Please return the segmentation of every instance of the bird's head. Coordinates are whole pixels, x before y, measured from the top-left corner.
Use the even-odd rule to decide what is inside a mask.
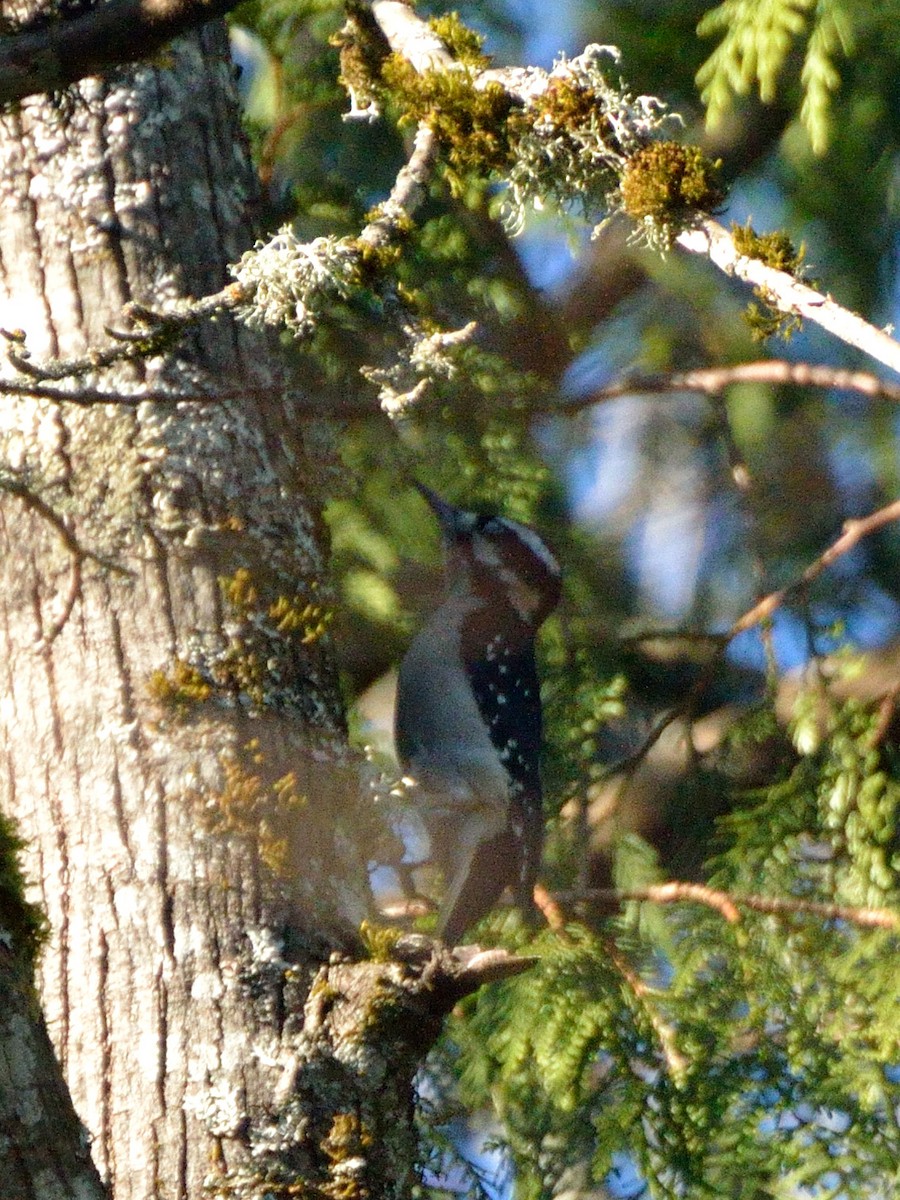
[[[473,595],[484,603],[510,606],[523,623],[536,629],[557,605],[561,591],[561,571],[553,555],[538,534],[530,527],[508,518],[464,510],[447,502],[424,484],[415,484],[436,516],[441,530],[450,592]]]

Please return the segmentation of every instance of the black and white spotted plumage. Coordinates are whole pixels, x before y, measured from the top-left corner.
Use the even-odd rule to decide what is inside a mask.
[[[400,667],[395,732],[397,752],[405,771],[420,787],[423,820],[429,835],[431,860],[442,869],[446,887],[437,930],[448,942],[456,942],[468,927],[487,913],[508,886],[514,890],[517,902],[528,910],[541,854],[544,827],[539,769],[541,707],[534,651],[535,632],[560,599],[560,571],[552,555],[533,529],[504,518],[467,512],[446,503],[431,490],[418,485],[441,525],[447,568],[446,597],[411,644]]]

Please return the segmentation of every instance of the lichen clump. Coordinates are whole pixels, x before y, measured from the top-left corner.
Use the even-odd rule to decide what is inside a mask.
[[[307,681],[302,669],[305,650],[325,636],[333,614],[314,597],[315,583],[307,596],[278,593],[270,601],[261,595],[263,589],[247,568],[240,568],[231,575],[219,578],[224,610],[226,639],[212,647],[196,645],[186,658],[177,657],[168,669],[158,669],[151,673],[148,684],[149,698],[182,720],[213,700],[229,707],[239,706],[256,712],[297,703],[301,705]]]
[[[204,796],[201,811],[202,820],[210,833],[247,838],[259,849],[261,859],[277,878],[287,879],[292,878],[299,866],[296,860],[298,819],[307,806],[307,797],[300,792],[295,772],[291,771],[268,784],[264,779],[264,762],[257,742],[251,741],[239,755],[230,750],[221,754],[222,785],[220,790]]]
[[[381,67],[381,86],[400,114],[400,122],[425,122],[441,141],[451,184],[459,192],[465,180],[505,181],[504,215],[510,228],[520,228],[527,209],[552,205],[564,212],[574,208],[591,221],[620,205],[619,182],[632,157],[672,119],[661,102],[650,96],[635,97],[607,79],[600,60],[618,56],[614,48],[591,45],[576,59],[559,58],[550,73],[534,68],[513,72],[508,83],[480,76],[487,63],[476,40],[458,50],[459,32],[448,34],[441,25],[440,34],[457,56],[457,69],[438,68],[421,72],[399,54],[388,55]],[[682,161],[681,204],[686,207],[694,194],[709,209],[722,198],[711,183],[699,186],[700,163]]]

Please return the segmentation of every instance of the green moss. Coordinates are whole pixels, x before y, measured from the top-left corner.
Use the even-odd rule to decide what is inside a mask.
[[[670,141],[659,141],[648,144],[630,158],[622,174],[620,192],[624,211],[636,221],[652,220],[662,226],[679,225],[691,214],[714,211],[724,200],[724,192],[718,178],[720,164],[707,158],[698,147]]]
[[[733,222],[731,228],[732,241],[739,254],[760,260],[766,265],[796,277],[801,267],[804,256],[804,246],[796,250],[787,234],[779,230],[764,234],[757,234],[749,220],[745,227]]]
[[[360,937],[368,957],[374,962],[386,962],[391,961],[398,941],[402,935],[402,931],[392,927],[384,927],[369,921],[362,921],[360,928]]]
[[[779,230],[764,234],[757,234],[749,220],[745,227],[733,222],[731,228],[732,239],[736,250],[741,255],[759,260],[769,267],[786,273],[796,278],[800,272],[804,256],[804,246],[796,249],[787,234]],[[775,334],[787,340],[803,325],[796,314],[783,312],[771,302],[769,295],[764,288],[758,287],[753,290],[757,301],[750,302],[744,312],[744,318],[749,327],[754,341],[762,341]]]
[[[759,298],[759,302],[753,301],[749,302],[742,315],[750,330],[752,339],[757,342],[762,342],[772,336],[780,336],[786,341],[803,326],[800,317],[793,313],[784,313],[768,300],[766,291],[761,288],[754,288],[754,294]]]
[[[19,853],[23,844],[16,834],[13,822],[0,813],[0,952],[6,949],[21,963],[29,967],[33,965],[41,946],[48,936],[49,928],[43,909],[25,899],[25,883],[19,863]]]
[[[368,103],[376,103],[379,97],[381,65],[391,49],[370,11],[362,5],[349,0],[346,5],[347,20],[341,30],[330,39],[332,45],[339,47],[340,70],[339,81],[355,99],[360,108]]]
[[[602,109],[602,103],[594,90],[566,79],[552,78],[543,93],[535,98],[529,108],[529,123],[538,123],[551,126],[554,136],[571,136],[574,131],[595,126],[602,137],[612,145],[616,141],[612,126]]]
[[[456,10],[446,14],[432,18],[429,23],[433,31],[445,44],[456,60],[476,70],[482,70],[490,66],[490,59],[482,53],[483,38],[464,24]]]
[[[469,68],[449,71],[441,69],[419,73],[401,55],[393,54],[383,63],[382,78],[391,98],[400,110],[400,123],[427,123],[444,147],[450,167],[459,178],[472,175],[484,177],[501,170],[512,160],[507,120],[514,102],[500,84],[490,83],[480,89],[475,87],[473,71]]]

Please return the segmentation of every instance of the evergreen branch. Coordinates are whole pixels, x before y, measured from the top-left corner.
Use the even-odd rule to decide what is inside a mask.
[[[699,903],[718,911],[727,922],[734,924],[741,920],[740,909],[744,908],[760,913],[777,916],[812,915],[828,920],[843,920],[858,926],[900,930],[900,912],[880,907],[857,907],[790,897],[774,897],[755,894],[738,894],[726,892],[700,884],[683,881],[671,881],[666,883],[631,889],[600,888],[581,891],[555,893],[555,901],[572,902],[590,900],[604,903],[647,902],[662,904],[685,903]]]
[[[699,217],[694,226],[677,234],[676,241],[688,251],[705,256],[728,275],[734,275],[762,290],[767,300],[781,312],[810,320],[845,342],[855,347],[900,374],[900,344],[886,333],[788,273],[738,252],[733,237],[722,225],[708,217]]]
[[[783,588],[765,596],[733,623],[727,634],[728,640],[768,619],[788,598],[808,585],[839,558],[856,546],[863,538],[894,521],[900,520],[900,499],[862,518],[851,519],[845,522],[841,536],[809,565],[798,578]]]
[[[690,1064],[678,1047],[674,1028],[660,1015],[652,1000],[653,990],[641,977],[610,938],[602,938],[603,954],[612,964],[657,1036],[662,1054],[671,1075],[676,1079],[682,1077]],[[563,906],[563,902],[594,896],[595,890],[567,893],[551,893],[539,882],[534,889],[533,897],[536,905],[546,920],[550,928],[564,943],[571,944],[572,939],[567,930],[568,919]]]
[[[676,1081],[683,1078],[691,1063],[678,1047],[675,1028],[661,1016],[652,999],[653,989],[645,982],[620,951],[611,939],[602,939],[603,947],[613,965],[634,997],[657,1037],[662,1055],[671,1076]]]

